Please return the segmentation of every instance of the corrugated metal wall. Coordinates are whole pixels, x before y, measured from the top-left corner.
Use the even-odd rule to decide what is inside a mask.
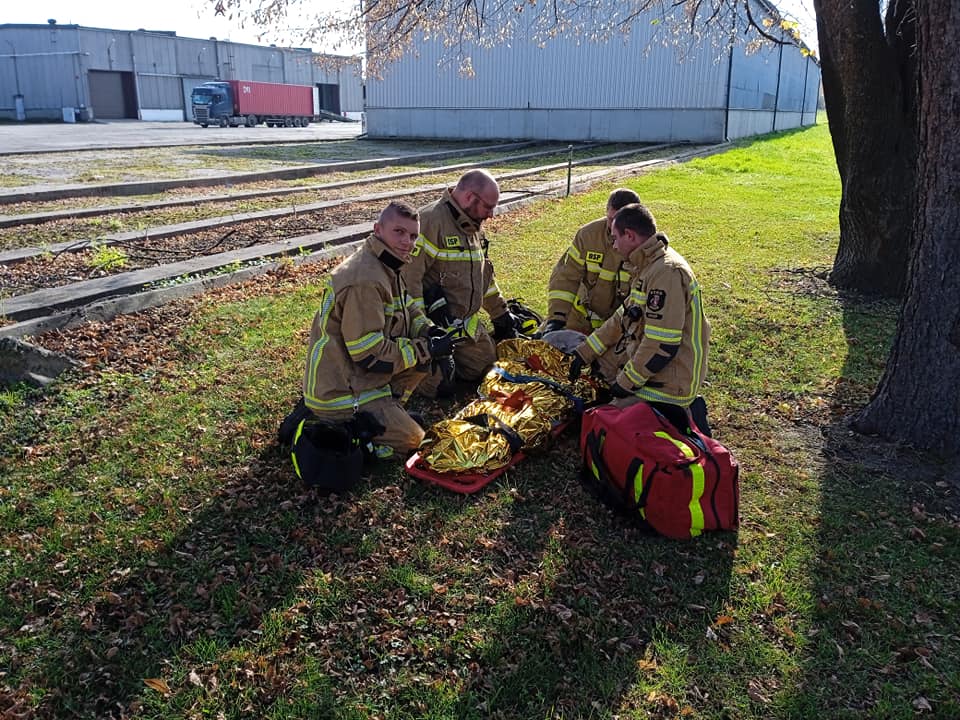
[[[341,69],[326,70],[313,62],[315,55],[309,51],[238,44],[220,40],[183,38],[167,33],[116,30],[70,26],[0,25],[0,117],[14,117],[14,97],[18,84],[24,97],[28,118],[59,119],[64,107],[87,107],[91,106],[88,71],[135,73],[134,92],[139,114],[144,120],[186,120],[184,89],[215,79],[247,79],[310,85],[339,84],[341,110],[358,113],[363,110],[363,91],[359,59],[352,59]]]
[[[580,42],[568,36],[552,39],[543,48],[519,34],[510,44],[470,48],[474,78],[463,77],[454,66],[441,62],[446,49],[437,41],[421,42],[412,53],[387,68],[382,79],[370,78],[367,83],[367,131],[370,136],[405,136],[447,138],[535,138],[573,140],[712,141],[734,138],[812,122],[815,116],[802,115],[805,75],[816,75],[816,81],[806,80],[806,86],[819,85],[819,68],[811,60],[809,69],[796,46],[764,46],[748,52],[748,39],[740,36],[731,52],[724,36],[673,36],[652,14],[638,18],[627,33],[602,43]]]
[[[19,90],[23,97],[27,119],[50,117],[61,118],[63,106],[79,107],[87,96],[86,82],[80,67],[84,59],[81,53],[76,28],[55,26],[51,27],[40,26],[31,32],[23,32],[11,27],[0,27],[0,64],[0,117],[15,118],[14,97]]]

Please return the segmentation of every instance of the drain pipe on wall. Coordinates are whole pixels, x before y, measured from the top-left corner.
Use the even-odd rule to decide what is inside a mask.
[[[732,88],[732,74],[733,54],[736,43],[736,35],[732,31],[730,43],[730,50],[728,58],[727,81],[727,87],[725,107],[723,141],[726,142],[730,141],[729,134],[730,110]]]

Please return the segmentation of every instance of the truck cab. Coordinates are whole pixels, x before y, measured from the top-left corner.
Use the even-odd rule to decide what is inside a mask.
[[[191,96],[192,113],[194,123],[206,128],[211,124],[218,124],[224,127],[231,123],[231,119],[234,114],[234,101],[229,83],[223,82],[207,82],[193,89]]]

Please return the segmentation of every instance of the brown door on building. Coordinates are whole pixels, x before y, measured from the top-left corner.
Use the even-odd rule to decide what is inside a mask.
[[[94,117],[100,119],[137,119],[137,108],[135,86],[132,73],[124,72],[89,70],[88,75],[91,102]]]

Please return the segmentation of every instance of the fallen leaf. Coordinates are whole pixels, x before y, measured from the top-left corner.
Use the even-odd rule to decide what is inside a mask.
[[[927,699],[923,696],[919,696],[912,701],[912,704],[915,709],[919,711],[932,711],[932,707]]]
[[[145,685],[165,695],[169,695],[171,691],[166,681],[161,678],[148,678],[143,681]]]

